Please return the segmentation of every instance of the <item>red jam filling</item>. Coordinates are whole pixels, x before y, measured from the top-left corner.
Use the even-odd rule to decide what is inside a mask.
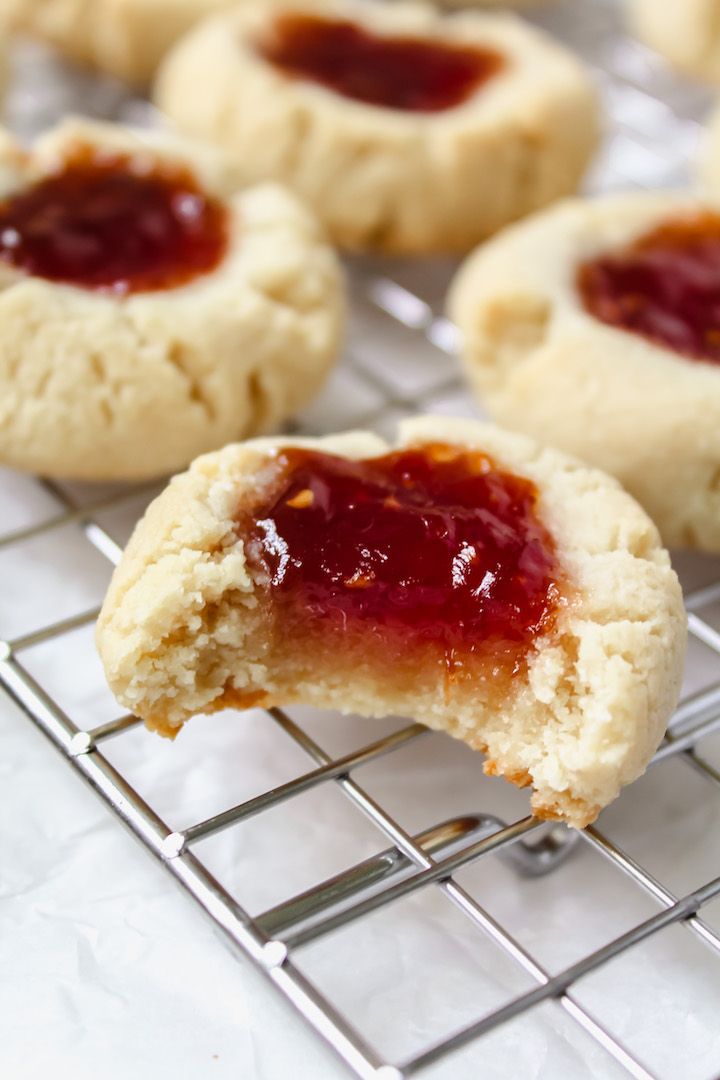
[[[346,97],[373,105],[408,111],[436,112],[459,106],[505,65],[502,56],[492,50],[397,36],[381,37],[350,21],[331,21],[316,16],[285,14],[275,18],[271,35],[256,47],[264,58],[291,76],[313,80]]]
[[[642,335],[651,341],[693,359],[720,362],[720,214],[705,212],[692,217],[663,224],[624,251],[587,262],[578,271],[578,287],[586,309],[602,322]]]
[[[483,453],[434,444],[357,462],[304,449],[284,449],[277,458],[278,473],[267,503],[253,509],[253,522],[246,533],[248,556],[259,580],[266,580],[286,640],[333,634],[331,650],[341,649],[343,637],[381,645],[383,656],[404,655],[409,646],[426,646],[445,666],[461,666],[470,653],[515,672],[538,636],[551,631],[563,599],[554,540],[537,514],[538,491],[531,481],[500,469]]]
[[[147,169],[147,160],[89,151],[67,160],[59,170],[37,182],[32,188],[0,203],[0,260],[26,273],[52,281],[119,295],[169,289],[182,285],[216,268],[226,251],[228,231],[226,209],[204,193],[188,170],[170,164]]]

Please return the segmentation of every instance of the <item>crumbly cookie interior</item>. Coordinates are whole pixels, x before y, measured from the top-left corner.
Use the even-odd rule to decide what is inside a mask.
[[[399,448],[440,440],[479,449],[538,485],[542,495],[542,517],[558,542],[559,559],[577,593],[548,632],[536,635],[523,666],[511,675],[478,665],[448,679],[448,670],[408,642],[404,653],[346,635],[287,634],[280,607],[268,603],[265,587],[238,524],[238,509],[263,504],[272,481],[273,460],[288,445],[279,440],[256,440],[197,460],[189,472],[175,479],[139,525],[114,578],[98,624],[98,644],[109,682],[124,705],[164,734],[174,735],[190,716],[231,706],[302,704],[366,716],[403,715],[450,734],[487,753],[486,771],[533,788],[533,812],[583,827],[645,768],[663,733],[679,692],[685,637],[685,621],[679,585],[652,524],[633,501],[607,477],[519,437],[484,425],[432,418],[405,424]],[[365,432],[295,443],[360,461],[389,452],[386,443]]]
[[[512,694],[518,680],[527,680],[529,664],[541,640],[551,639],[572,598],[553,539],[540,518],[537,489],[531,482],[498,467],[487,455],[435,443],[359,462],[302,448],[284,450],[274,457],[275,477],[262,497],[238,514],[238,527],[258,600],[258,613],[276,693],[293,696],[293,688],[314,679],[325,685],[340,668],[351,675],[366,671],[378,694],[387,699],[442,698],[448,708],[465,697],[497,707]]]

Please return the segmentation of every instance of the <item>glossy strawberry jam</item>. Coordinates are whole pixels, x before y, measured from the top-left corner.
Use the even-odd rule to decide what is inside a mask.
[[[493,50],[398,36],[379,36],[352,22],[307,15],[284,14],[275,19],[271,34],[256,47],[265,59],[291,76],[312,80],[346,97],[372,105],[407,111],[438,112],[460,105],[504,66],[504,58]]]
[[[704,213],[663,224],[625,250],[585,263],[578,272],[578,288],[587,311],[603,322],[640,335],[693,359],[720,362],[720,214]]]
[[[312,638],[323,632],[341,650],[341,637],[359,639],[362,646],[379,642],[388,657],[406,652],[408,646],[424,646],[445,663],[461,663],[470,654],[491,658],[513,671],[538,636],[551,631],[564,596],[554,541],[537,513],[538,491],[530,481],[498,468],[486,454],[433,444],[369,460],[353,461],[304,449],[284,449],[277,458],[278,473],[266,504],[255,508],[245,543],[258,580],[267,582],[284,634]]]
[[[0,260],[31,275],[115,295],[171,289],[215,269],[226,252],[228,231],[226,208],[203,192],[190,172],[177,165],[148,168],[147,160],[87,151],[66,161],[60,169],[0,205]]]

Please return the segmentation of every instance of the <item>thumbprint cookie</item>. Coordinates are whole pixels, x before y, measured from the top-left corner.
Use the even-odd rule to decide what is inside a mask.
[[[511,14],[468,11],[446,14],[413,2],[378,4],[341,0],[317,4],[309,0],[276,0],[274,4],[241,6],[196,28],[171,52],[158,73],[155,102],[182,131],[210,139],[231,153],[247,182],[270,178],[285,182],[311,206],[327,226],[334,241],[343,248],[411,254],[464,251],[505,224],[576,189],[597,141],[596,98],[581,64],[565,49]]]
[[[450,312],[460,328],[467,373],[494,419],[554,445],[615,475],[653,517],[667,545],[720,551],[720,213],[716,206],[695,196],[665,193],[609,195],[593,201],[568,201],[506,230],[469,258],[451,289]]]
[[[646,767],[664,732],[679,691],[687,627],[679,585],[653,523],[615,480],[528,439],[478,422],[424,417],[404,423],[393,447],[371,433],[356,432],[320,439],[262,439],[234,445],[200,458],[159,496],[137,527],[111,583],[97,627],[97,643],[110,686],[122,705],[171,738],[192,715],[222,708],[298,704],[373,716],[401,714],[462,740],[487,755],[485,771],[531,788],[534,813],[582,827]]]
[[[279,186],[265,185],[233,195],[234,182],[219,154],[186,141],[71,120],[43,137],[27,152],[7,135],[0,139],[0,462],[23,470],[88,480],[142,478],[178,470],[200,453],[249,434],[271,429],[309,399],[321,384],[335,358],[343,321],[343,287],[338,263],[312,216]]]
[[[11,31],[26,33],[44,40],[71,62],[90,67],[141,87],[149,82],[162,58],[172,45],[197,23],[210,15],[230,8],[242,0],[0,0],[0,25]],[[248,3],[258,3],[264,0],[243,0]]]

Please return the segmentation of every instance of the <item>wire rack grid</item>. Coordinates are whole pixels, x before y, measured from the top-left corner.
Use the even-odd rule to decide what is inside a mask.
[[[550,1002],[587,1035],[606,1062],[597,1075],[629,1075],[640,1080],[679,1080],[676,1066],[669,1072],[603,1016],[602,998],[582,994],[586,981],[676,925],[705,946],[719,1006],[720,936],[712,902],[720,897],[720,865],[716,848],[707,847],[707,875],[691,888],[672,891],[663,875],[613,839],[612,830],[592,826],[580,834],[474,805],[414,834],[398,811],[357,780],[359,771],[391,755],[403,770],[402,754],[421,740],[441,740],[416,724],[403,724],[347,753],[335,754],[318,743],[305,714],[271,709],[263,717],[304,755],[308,766],[280,784],[226,806],[180,830],[137,790],[107,750],[136,732],[138,721],[127,715],[92,725],[69,713],[26,659],[41,645],[66,640],[95,621],[96,606],[54,618],[43,618],[0,641],[0,686],[222,932],[232,948],[249,957],[357,1077],[389,1080],[434,1074],[433,1067],[450,1059],[457,1077],[478,1075],[462,1053],[502,1028]],[[308,949],[397,905],[436,889],[479,938],[491,942],[524,977],[523,988],[488,1009],[471,1007],[465,1021],[404,1056],[380,1051],[353,1016],[308,976],[304,959]],[[350,266],[353,320],[346,357],[323,395],[299,421],[296,429],[315,433],[361,425],[387,432],[399,417],[418,412],[472,413],[453,354],[454,330],[442,315],[442,299],[452,265],[357,259]],[[708,101],[705,92],[675,79],[654,56],[621,34],[616,4],[586,1],[553,8],[541,21],[582,52],[592,66],[611,117],[611,133],[590,185],[599,190],[684,183],[696,148],[699,118]],[[327,877],[317,873],[307,887],[251,916],[240,890],[222,879],[202,857],[203,842],[276,810],[289,813],[299,796],[330,786],[337,788],[384,839],[381,850]],[[617,873],[652,906],[618,933],[608,932],[572,963],[547,962],[513,928],[513,920],[494,915],[465,871],[487,867],[487,874],[507,873],[512,884],[527,883],[530,910],[544,880],[551,881],[584,847],[599,856],[601,881]],[[662,771],[673,761],[703,779],[702,806],[718,803],[720,784],[713,733],[720,729],[720,575],[717,561],[680,557],[692,638],[686,692],[650,771]],[[105,520],[121,509],[134,516],[156,490],[152,487],[112,490],[99,496],[91,489],[29,478],[18,480],[21,500],[41,494],[46,508],[35,521],[0,536],[0,555],[56,538],[69,528],[111,565],[121,557],[118,535]],[[681,1075],[708,1078],[720,1069],[720,1060],[698,1060]],[[128,103],[109,94],[99,111],[128,110]],[[659,801],[668,795],[662,783],[653,789]],[[592,912],[597,897],[579,896]]]

